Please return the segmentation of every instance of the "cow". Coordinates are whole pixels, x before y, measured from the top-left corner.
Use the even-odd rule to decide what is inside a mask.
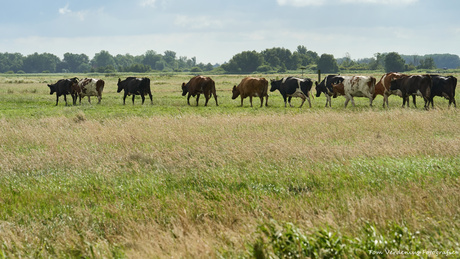
[[[78,82],[78,78],[74,77],[76,78],[66,79],[62,79],[57,82],[58,83],[52,84],[47,84],[50,89],[50,95],[53,95],[53,93],[56,93],[56,107],[58,104],[59,98],[62,94],[64,97],[64,101],[65,99],[66,107],[68,105],[66,95],[69,94],[72,96],[74,106],[76,104],[77,96],[77,94],[75,90],[77,86]]]
[[[455,108],[456,108],[455,93],[455,91],[457,83],[457,79],[453,76],[448,76],[446,77],[438,75],[431,75],[432,81],[432,85],[430,97],[430,102],[433,109],[434,103],[433,105],[433,100],[434,96],[440,96],[445,98],[449,100],[449,108],[453,102]]]
[[[390,91],[391,81],[395,79],[401,78],[403,76],[407,76],[404,74],[392,72],[383,75],[380,80],[379,80],[375,86],[375,91],[373,95],[373,97],[374,101],[377,95],[382,95],[384,99],[383,102],[383,108],[387,107],[388,109],[389,105],[388,103],[389,95],[394,94],[401,96],[401,92],[399,90],[395,91]],[[414,104],[415,106],[415,96],[413,96]]]
[[[400,90],[403,101],[402,107],[405,107],[406,101],[409,108],[409,95],[418,95],[423,97],[425,102],[425,109],[428,109],[428,105],[430,101],[431,96],[432,80],[429,75],[414,75],[412,76],[404,76],[398,79],[391,81],[390,91]]]
[[[265,106],[268,106],[268,81],[264,78],[247,77],[242,80],[238,86],[235,85],[232,90],[232,99],[236,99],[239,96],[241,96],[241,106],[243,106],[243,99],[249,96],[250,100],[251,107],[253,107],[252,98],[255,97],[259,97],[261,101],[261,108],[263,105],[264,96],[266,99]]]
[[[145,99],[145,95],[149,95],[151,102],[152,105],[153,103],[152,95],[150,85],[150,80],[149,78],[145,78],[127,77],[126,79],[122,81],[119,77],[119,79],[117,84],[118,88],[117,92],[120,93],[123,89],[124,91],[123,101],[123,105],[125,105],[126,96],[133,95],[132,100],[133,105],[134,105],[135,95],[140,95],[142,99],[142,104],[144,104]]]
[[[329,103],[329,107],[331,107],[331,97],[333,94],[332,83],[336,84],[340,83],[344,80],[342,76],[338,75],[329,75],[326,77],[318,84],[318,82],[315,82],[316,88],[316,97],[320,97],[321,93],[324,93],[327,99],[326,98],[326,103],[325,107],[327,107]]]
[[[218,106],[217,94],[216,93],[215,82],[211,78],[202,76],[195,76],[189,80],[189,82],[182,84],[182,96],[186,96],[188,92],[187,101],[188,105],[190,105],[190,101],[189,101],[191,96],[196,97],[196,104],[198,107],[199,97],[200,99],[200,94],[204,94],[206,100],[204,106],[207,106],[208,102],[211,97],[211,93],[213,95],[216,102],[216,106]]]
[[[301,108],[307,99],[311,108],[310,92],[313,84],[312,80],[308,78],[304,79],[293,77],[288,77],[280,80],[271,80],[271,86],[270,93],[278,89],[283,97],[285,103],[285,107],[287,107],[287,101],[292,108],[291,101],[292,97],[299,97],[303,100],[299,108]]]
[[[371,76],[344,76],[343,78],[344,80],[340,83],[332,83],[333,91],[333,97],[336,98],[338,94],[345,96],[346,99],[345,104],[345,109],[351,99],[353,106],[355,106],[354,99],[353,97],[365,97],[369,98],[371,108],[372,107],[373,97],[375,91],[375,87],[376,79]]]
[[[97,96],[98,98],[98,104],[100,104],[102,97],[102,93],[105,83],[103,80],[99,79],[90,78],[86,78],[82,80],[81,79],[76,90],[78,95],[79,95],[79,102],[81,105],[81,100],[83,96],[88,96],[88,102],[91,103],[90,98],[90,96]]]

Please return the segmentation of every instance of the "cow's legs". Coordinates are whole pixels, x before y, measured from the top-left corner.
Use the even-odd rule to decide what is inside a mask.
[[[127,96],[126,92],[123,97],[123,105],[125,105],[125,101]]]
[[[90,97],[88,94],[88,101],[91,105]]]
[[[252,100],[254,98],[252,96],[248,96],[250,97],[250,104],[252,108],[253,106]]]
[[[331,107],[331,96],[327,94],[326,95],[326,99],[327,99],[325,108],[326,107],[327,107],[329,103],[329,107]]]
[[[145,101],[145,97],[144,94],[141,94],[142,104],[143,105]]]
[[[190,105],[190,100],[189,102],[191,95],[192,94],[188,93],[187,100],[188,105]]]
[[[98,104],[102,103],[101,102],[102,96],[100,95],[98,95]]]
[[[264,100],[263,96],[261,97],[260,98],[261,103],[260,107],[263,107],[263,100]]]
[[[149,97],[151,101],[151,105],[153,105],[153,98],[152,93],[149,93]]]
[[[350,100],[347,95],[346,98],[344,105],[345,109],[347,107],[348,103]]]
[[[370,107],[374,106],[372,105],[373,101],[373,97],[371,96],[369,97],[370,103]]]
[[[312,107],[310,97],[308,94],[307,98],[309,105],[310,109]]]
[[[134,106],[135,95],[136,94],[133,94],[132,98],[132,102]]]
[[[67,99],[66,98],[66,94],[64,94],[64,99],[66,104],[64,105],[68,106]]]
[[[291,103],[292,96],[289,96],[288,98],[288,102],[290,106],[290,107],[294,107],[293,106]]]
[[[305,97],[300,97],[302,100],[302,102],[299,108],[303,108],[302,107],[306,99]]]
[[[244,99],[242,95],[241,98],[241,105],[239,106],[243,107],[243,99]]]
[[[284,101],[285,105],[286,108],[287,106],[287,97],[285,96],[283,96]]]
[[[264,98],[266,98],[265,101],[266,99],[265,105],[267,108],[268,104],[268,96],[269,98],[268,93],[266,97]]]
[[[199,98],[200,98],[200,94],[197,94],[196,101],[196,106],[198,106]],[[206,104],[205,105],[206,107]]]
[[[210,95],[205,95],[207,94],[204,95],[205,97],[206,102],[205,100],[205,105],[206,107],[210,98]]]

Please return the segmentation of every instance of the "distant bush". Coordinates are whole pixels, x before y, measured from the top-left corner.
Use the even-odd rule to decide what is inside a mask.
[[[193,73],[198,72],[202,72],[202,69],[198,67],[194,67],[190,69],[190,72],[195,72]]]

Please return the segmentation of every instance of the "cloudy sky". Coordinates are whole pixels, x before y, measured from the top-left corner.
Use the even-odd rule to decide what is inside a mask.
[[[260,51],[274,47],[283,47],[294,51],[299,44],[319,54],[332,54],[337,58],[343,57],[348,53],[352,59],[372,57],[374,53],[395,51],[401,54],[419,54],[448,53],[460,55],[460,1],[456,0],[130,0],[17,0],[11,1],[1,0],[2,14],[0,18],[0,52],[18,52],[25,55],[46,52],[54,54],[62,58],[64,53],[87,54],[90,58],[102,50],[108,50],[112,55],[125,54],[140,55],[151,49],[161,54],[166,50],[175,51],[178,56],[196,57],[198,62],[223,63],[236,54],[248,50]]]

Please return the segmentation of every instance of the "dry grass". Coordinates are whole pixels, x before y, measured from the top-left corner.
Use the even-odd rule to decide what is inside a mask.
[[[181,257],[196,258],[249,256],[246,246],[257,237],[257,225],[270,220],[293,222],[307,231],[327,226],[352,236],[358,233],[364,221],[384,227],[390,222],[399,222],[433,236],[440,242],[457,238],[459,207],[460,141],[458,137],[460,122],[457,110],[441,108],[428,111],[417,109],[302,109],[237,109],[230,104],[232,111],[208,112],[212,109],[229,109],[218,107],[202,108],[190,107],[184,112],[144,116],[94,116],[93,108],[49,107],[51,111],[65,113],[51,116],[0,118],[0,179],[2,183],[0,191],[0,251],[11,257],[81,257]],[[176,83],[186,76],[175,79],[161,88],[167,96],[174,92]],[[239,77],[219,77],[220,84],[232,85]],[[119,108],[134,111],[143,111],[149,107],[128,106]],[[109,109],[118,109],[111,101],[108,90]]]

